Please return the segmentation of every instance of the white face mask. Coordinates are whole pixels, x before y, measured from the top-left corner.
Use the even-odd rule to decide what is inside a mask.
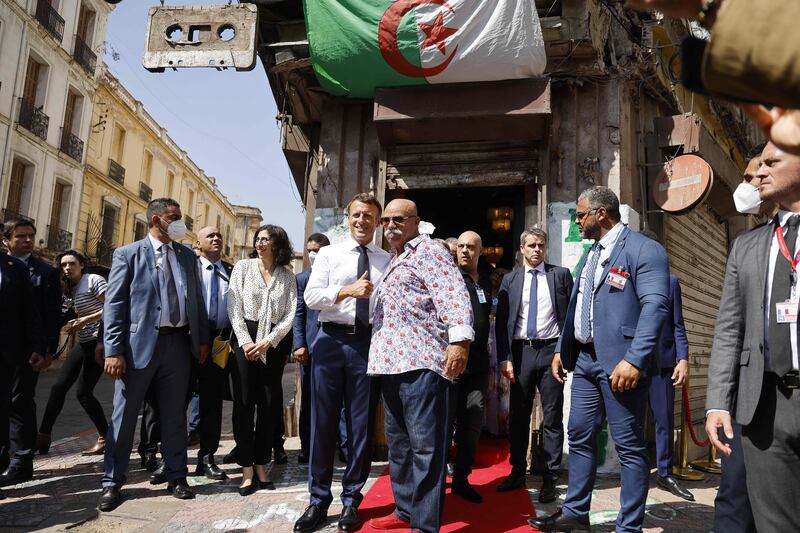
[[[309,251],[308,254],[310,265],[312,265],[313,266],[315,259],[317,255],[317,251]]]
[[[736,189],[733,194],[734,203],[737,211],[743,214],[758,214],[760,206],[762,202],[760,196],[759,190],[749,183],[743,182]]]
[[[168,224],[167,229],[167,233],[170,239],[174,241],[178,241],[184,237],[188,231],[183,219],[178,219]]]

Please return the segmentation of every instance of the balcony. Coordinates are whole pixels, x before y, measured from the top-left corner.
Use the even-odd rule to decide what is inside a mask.
[[[9,210],[8,208],[0,210],[0,219],[4,222],[15,220],[24,220],[32,222],[30,223],[35,223],[35,220],[32,218],[21,214],[15,211]]]
[[[101,266],[108,268],[112,266],[113,255],[115,248],[104,241],[100,240],[97,244],[96,251],[96,263]]]
[[[185,224],[187,228],[189,231],[193,231],[193,225],[194,223],[193,218],[188,215],[185,215],[184,218]]]
[[[53,252],[60,253],[72,247],[72,233],[57,227],[47,225],[47,249]]]
[[[109,159],[109,169],[108,176],[112,179],[117,182],[121,185],[124,185],[125,177],[125,168],[118,163],[112,159]]]
[[[60,151],[64,153],[79,163],[81,163],[84,146],[84,142],[70,131],[63,127],[61,128],[60,145]]]
[[[49,125],[49,118],[41,109],[36,107],[32,102],[24,98],[19,98],[19,107],[18,124],[42,139],[46,141]]]
[[[91,48],[79,35],[75,35],[74,40],[74,44],[73,57],[82,67],[89,76],[93,77],[95,72],[97,56],[96,55]]]
[[[224,255],[228,257],[230,257],[230,245],[226,244],[224,247]]]
[[[150,202],[152,198],[152,190],[150,186],[143,182],[139,182],[139,198],[146,202]]]
[[[53,8],[47,0],[38,0],[37,4],[35,17],[50,34],[59,42],[61,42],[63,38],[64,24],[64,19],[60,16],[55,8]]]

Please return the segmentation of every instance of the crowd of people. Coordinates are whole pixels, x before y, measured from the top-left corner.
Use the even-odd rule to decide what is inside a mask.
[[[448,472],[453,494],[479,505],[485,496],[469,482],[483,425],[493,332],[498,369],[510,384],[510,472],[496,491],[526,490],[532,409],[538,390],[543,414],[541,460],[544,466],[538,501],[555,502],[564,446],[564,386],[567,372],[573,372],[567,432],[567,488],[562,507],[554,515],[529,519],[530,526],[542,531],[587,530],[598,457],[597,432],[606,420],[620,460],[620,510],[615,524],[618,531],[642,531],[650,472],[645,436],[645,415],[649,404],[656,427],[657,485],[688,501],[695,497],[672,476],[674,394],[688,378],[688,350],[678,277],[670,274],[666,251],[651,231],[636,232],[621,222],[619,199],[608,187],[594,186],[580,194],[574,217],[583,238],[594,242],[574,271],[547,262],[548,234],[538,226],[527,229],[519,237],[521,265],[501,278],[481,261],[482,237],[470,229],[448,242],[421,232],[418,208],[411,200],[395,199],[384,208],[372,194],[358,193],[347,206],[348,238],[332,245],[324,234],[311,234],[305,246],[312,267],[296,276],[288,268],[293,251],[285,230],[269,223],[256,230],[251,257],[231,265],[222,261],[223,235],[213,226],[199,230],[194,251],[178,242],[187,234],[179,204],[165,197],[148,204],[149,233],[142,240],[115,250],[108,280],[87,271],[87,259],[75,249],[60,253],[53,268],[32,253],[36,229],[27,219],[5,223],[0,261],[0,367],[1,486],[17,485],[33,478],[33,454],[49,452],[52,431],[69,389],[78,381],[78,398],[99,436],[86,455],[105,454],[99,510],[111,511],[120,504],[140,413],[139,455],[155,486],[163,484],[179,500],[195,497],[187,481],[188,448],[194,431],[199,445],[195,473],[216,481],[228,478],[214,458],[220,444],[224,398],[233,399],[232,423],[236,447],[223,460],[241,466],[240,495],[275,489],[267,464],[285,462],[281,378],[290,352],[302,368],[299,463],[308,463],[309,504],[293,530],[308,533],[324,526],[331,505],[335,450],[346,465],[342,478],[340,531],[355,531],[362,525],[358,510],[370,469],[375,408],[382,399],[395,510],[370,522],[372,529],[435,532],[440,528]],[[723,456],[723,474],[715,507],[715,529],[722,531],[785,531],[800,528],[793,505],[800,501],[797,482],[798,388],[796,254],[800,216],[800,157],[769,143],[756,148],[734,199],[738,210],[770,220],[738,238],[731,249],[708,375],[706,431]],[[37,431],[34,394],[39,373],[65,352],[65,358]],[[116,381],[110,422],[93,391],[103,372]],[[186,424],[193,393],[199,407],[195,429]],[[380,227],[389,251],[374,244]],[[76,338],[61,344],[59,332]]]

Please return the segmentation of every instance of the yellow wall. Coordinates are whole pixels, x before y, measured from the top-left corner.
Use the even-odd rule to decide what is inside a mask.
[[[112,249],[133,242],[137,219],[146,223],[145,213],[147,202],[139,196],[141,184],[149,186],[152,191],[151,198],[170,197],[178,201],[185,217],[191,217],[194,231],[190,231],[182,242],[190,246],[195,242],[195,232],[207,225],[220,225],[226,247],[225,260],[232,260],[235,248],[234,235],[236,217],[232,205],[216,186],[214,177],[208,177],[168,135],[136,100],[108,72],[104,72],[97,90],[92,121],[93,126],[88,140],[85,176],[76,244],[79,250],[85,251],[90,258],[102,264],[96,250],[102,231],[104,203],[116,206],[119,210],[118,224],[109,245]],[[110,158],[124,168],[124,184],[119,183],[110,177]],[[152,164],[146,164],[151,154]],[[172,176],[170,189],[168,176]]]

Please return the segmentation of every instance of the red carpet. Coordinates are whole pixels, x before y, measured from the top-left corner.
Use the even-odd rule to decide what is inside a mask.
[[[441,532],[478,533],[495,533],[506,532],[533,533],[526,519],[534,515],[534,508],[527,491],[523,489],[505,493],[498,493],[495,489],[510,472],[508,441],[504,439],[481,438],[475,464],[468,480],[483,497],[483,504],[472,504],[460,497],[451,494],[449,477],[447,483],[447,492]],[[388,469],[383,474],[373,485],[366,495],[359,508],[359,513],[365,524],[360,531],[366,533],[378,531],[368,525],[369,519],[387,515],[395,509]],[[398,532],[404,530],[390,530]]]

